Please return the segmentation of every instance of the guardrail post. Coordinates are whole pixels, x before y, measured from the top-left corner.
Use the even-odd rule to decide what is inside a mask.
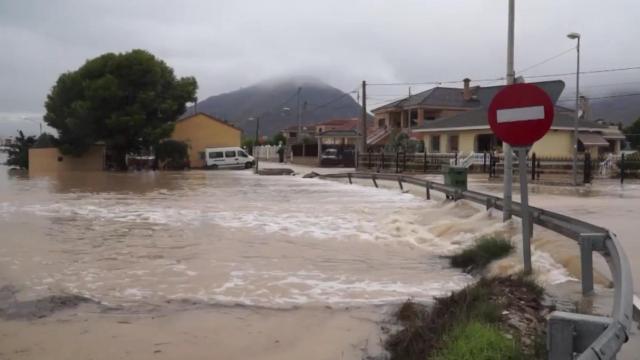
[[[378,185],[376,179],[375,174],[373,174],[371,175],[372,181],[373,183],[376,188],[378,188]]]
[[[398,173],[399,171],[399,153],[400,152],[396,151],[395,168],[395,173]]]
[[[582,291],[583,295],[589,295],[593,293],[593,287],[594,289],[593,280],[593,237],[587,234],[580,234],[579,241],[580,250],[581,266],[581,277]]]
[[[347,173],[347,177],[348,177],[349,184],[352,184],[352,180],[351,173]]]
[[[586,351],[593,351],[590,346],[611,324],[612,319],[605,317],[556,311],[551,314],[548,323],[547,346],[549,360],[557,360],[574,359],[576,354],[581,354]],[[616,357],[606,357],[609,359]]]

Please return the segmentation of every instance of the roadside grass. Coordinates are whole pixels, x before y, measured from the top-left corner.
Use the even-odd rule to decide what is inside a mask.
[[[402,328],[388,337],[385,342],[385,348],[389,352],[391,360],[446,360],[521,359],[525,360],[543,358],[533,346],[523,346],[522,338],[534,340],[544,329],[542,320],[529,323],[522,328],[513,328],[509,321],[524,315],[528,319],[534,318],[543,319],[538,315],[542,308],[541,301],[543,294],[540,287],[532,281],[522,276],[514,276],[506,278],[479,279],[477,283],[469,286],[446,297],[435,299],[435,303],[429,307],[409,301],[405,302],[394,315]]]
[[[441,351],[431,358],[434,360],[511,360],[522,359],[523,355],[519,350],[515,341],[502,333],[497,326],[474,320],[465,324],[454,327],[447,335],[444,340],[444,345]]]
[[[507,239],[500,237],[491,236],[478,239],[473,246],[463,250],[459,253],[451,256],[450,261],[451,266],[457,268],[461,268],[468,272],[476,271],[484,269],[489,263],[505,256],[512,252],[514,248],[513,244]]]

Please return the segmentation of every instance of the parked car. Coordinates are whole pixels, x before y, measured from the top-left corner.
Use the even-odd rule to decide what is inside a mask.
[[[255,163],[255,159],[244,150],[238,147],[224,147],[222,148],[206,148],[204,152],[205,158],[205,163],[207,168],[216,169],[226,167],[240,167],[249,168],[253,167]]]
[[[328,148],[330,149],[325,149],[322,153],[320,158],[320,162],[321,166],[336,166],[340,165],[342,161],[342,157],[339,152],[338,149],[332,148]]]

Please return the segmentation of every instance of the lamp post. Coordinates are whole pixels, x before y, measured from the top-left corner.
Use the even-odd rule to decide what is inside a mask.
[[[255,164],[254,171],[257,175],[258,171],[258,164],[259,158],[257,152],[257,147],[259,132],[260,116],[255,116],[257,117],[250,117],[249,120],[251,121],[255,120],[256,122],[256,129],[255,136],[253,144],[253,150],[252,152],[255,159]]]
[[[574,186],[577,185],[577,169],[578,147],[579,112],[580,104],[579,105],[580,97],[579,87],[580,71],[580,46],[581,34],[574,32],[567,34],[568,39],[577,40],[577,59],[576,82],[576,88],[575,109],[574,128],[573,151],[573,164],[572,168],[573,182]]]

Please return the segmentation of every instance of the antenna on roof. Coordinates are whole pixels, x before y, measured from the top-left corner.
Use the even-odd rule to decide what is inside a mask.
[[[411,86],[409,86],[408,89],[408,96],[411,97]]]

